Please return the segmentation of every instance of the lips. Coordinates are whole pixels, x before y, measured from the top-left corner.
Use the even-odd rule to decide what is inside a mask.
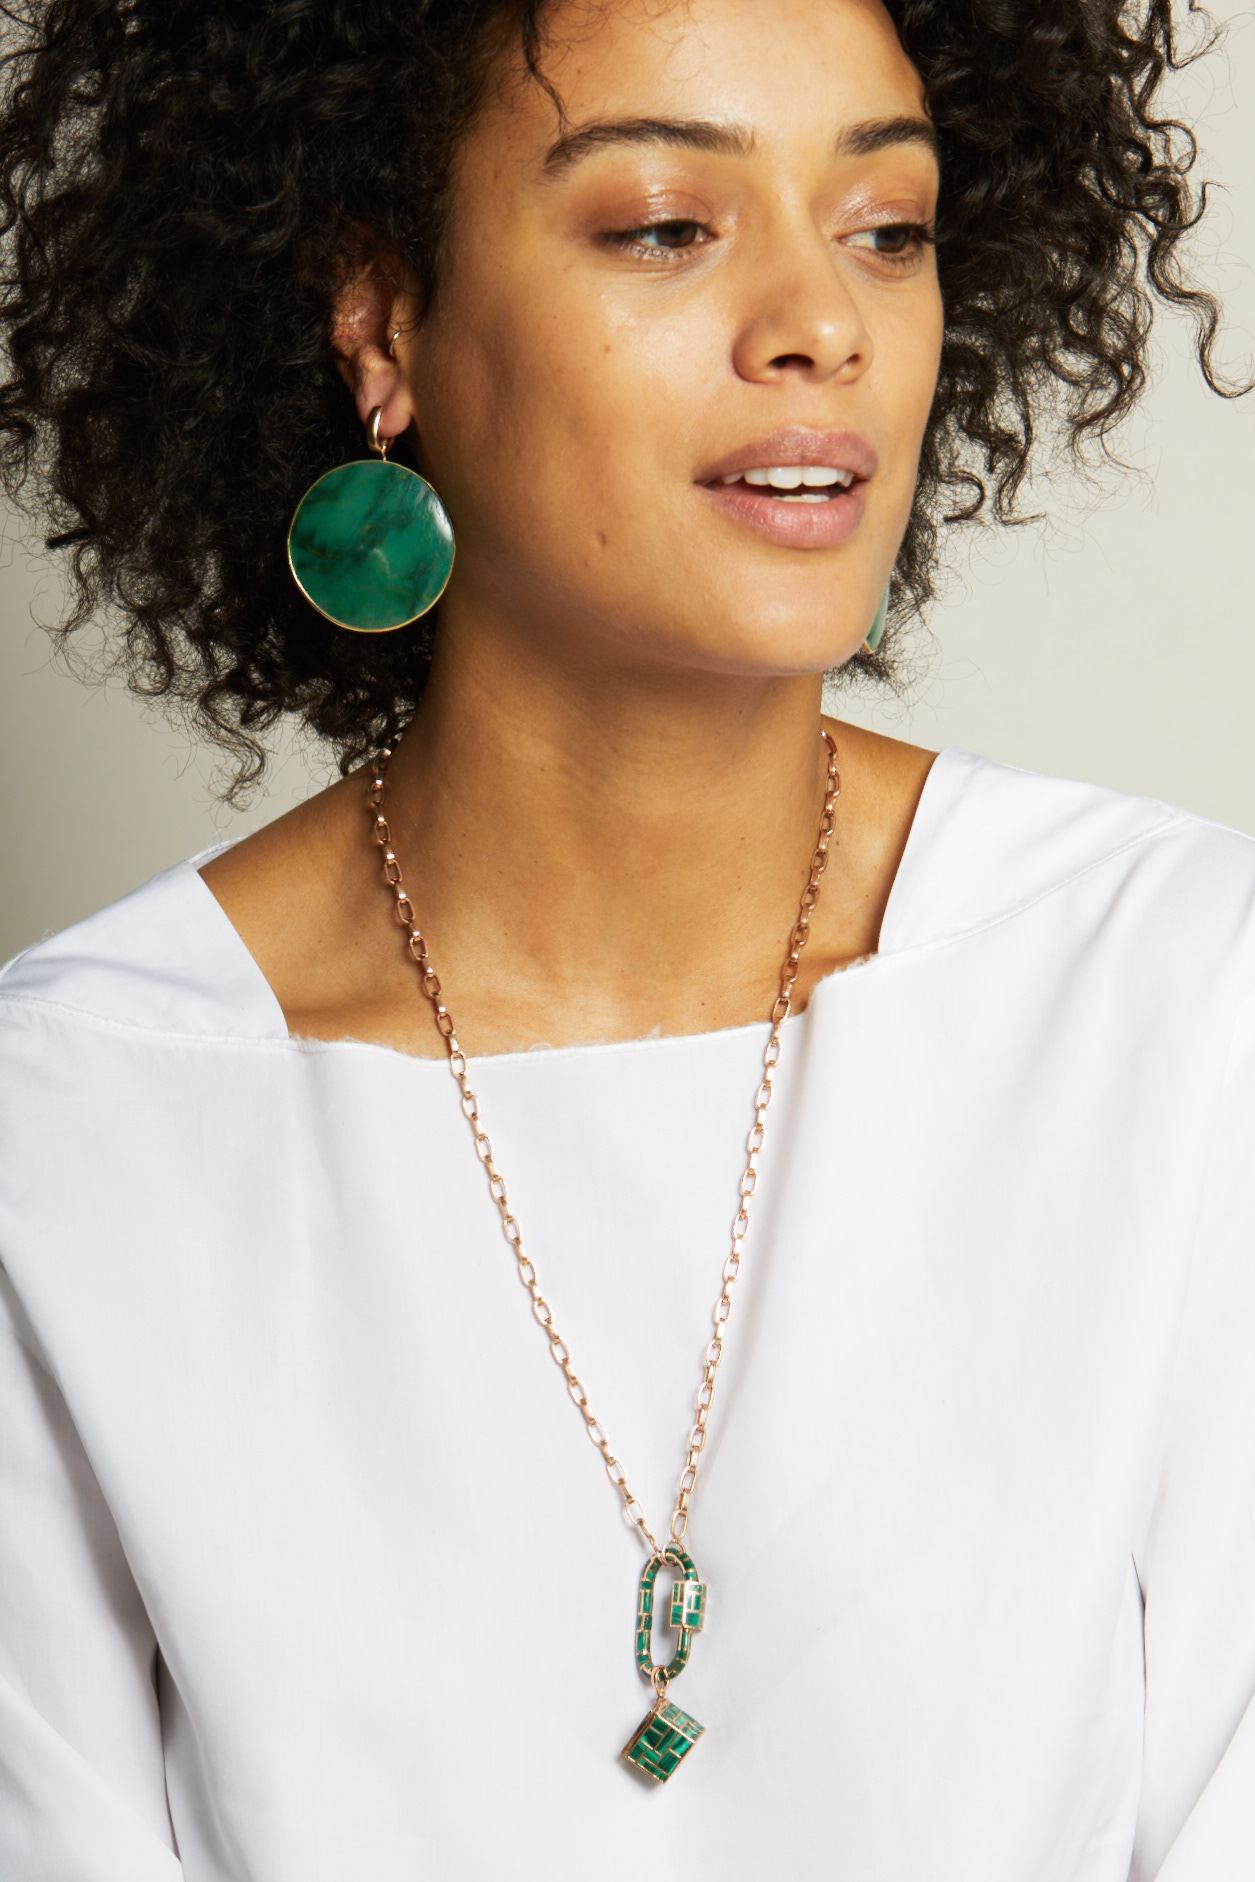
[[[740,527],[747,528],[768,541],[790,549],[817,549],[835,546],[846,541],[858,528],[865,512],[865,480],[856,480],[846,491],[822,504],[800,504],[783,501],[766,491],[741,484],[702,483],[695,486],[701,501],[716,506],[727,520]]]
[[[850,430],[822,430],[809,427],[792,426],[781,428],[765,436],[737,447],[701,471],[695,481],[704,485],[717,484],[720,479],[757,468],[820,465],[853,471],[857,481],[865,481],[875,474],[878,460],[875,450],[863,436]]]

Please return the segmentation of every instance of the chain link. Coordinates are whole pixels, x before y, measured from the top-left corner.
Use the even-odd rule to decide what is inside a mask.
[[[531,1295],[533,1313],[550,1341],[550,1355],[565,1374],[568,1392],[583,1416],[588,1435],[601,1453],[609,1480],[619,1492],[625,1515],[649,1543],[652,1557],[663,1556],[603,1427],[592,1411],[585,1388],[572,1366],[570,1350],[556,1328],[550,1306],[539,1288],[536,1269],[525,1252],[519,1225],[509,1208],[506,1186],[495,1166],[490,1138],[480,1127],[478,1101],[467,1080],[467,1060],[457,1044],[452,1016],[441,998],[441,987],[403,883],[387,820],[382,811],[384,773],[394,746],[384,744],[371,755],[368,800],[374,838],[381,848],[384,879],[394,891],[394,916],[407,930],[407,948],[420,972],[422,987],[433,1006],[436,1023],[446,1045],[450,1069],[461,1088],[461,1108],[471,1124],[477,1151],[488,1174],[490,1192],[500,1213],[504,1234],[514,1250],[519,1278]],[[827,751],[825,796],[817,840],[781,974],[781,988],[771,1011],[772,1031],[763,1052],[764,1073],[755,1097],[755,1120],[747,1139],[748,1159],[739,1184],[740,1206],[732,1224],[732,1245],[722,1272],[722,1290],[711,1317],[715,1332],[708,1345],[675,1506],[670,1521],[670,1540],[683,1544],[718,1366],[723,1354],[724,1334],[749,1222],[747,1205],[755,1192],[764,1121],[773,1090],[773,1073],[780,1054],[780,1028],[791,1009],[791,997],[834,826],[834,809],[840,786],[835,743],[825,727],[819,730]]]

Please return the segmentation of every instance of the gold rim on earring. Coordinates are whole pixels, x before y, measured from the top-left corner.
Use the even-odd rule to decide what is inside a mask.
[[[436,491],[420,473],[386,458],[390,440],[380,437],[381,406],[372,407],[367,428],[368,447],[377,461],[386,463],[388,479],[401,479],[406,486],[424,493],[418,500],[423,527],[431,540],[423,555],[432,565],[435,583],[422,606],[402,620],[385,621],[374,624],[344,619],[316,597],[303,579],[294,551],[294,540],[305,505],[320,502],[313,494],[322,486],[332,488],[360,475],[363,466],[373,462],[369,457],[333,467],[315,480],[296,507],[288,528],[287,559],[294,581],[311,606],[332,624],[348,631],[366,634],[388,633],[408,626],[429,612],[443,596],[451,577],[456,552],[451,523]]]

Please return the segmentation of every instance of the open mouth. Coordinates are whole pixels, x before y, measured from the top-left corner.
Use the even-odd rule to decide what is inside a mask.
[[[809,467],[782,472],[754,471],[699,481],[695,486],[733,522],[780,546],[810,550],[839,545],[857,533],[865,511],[864,485],[868,481],[845,468]]]
[[[851,473],[810,472],[801,474],[795,482],[769,481],[764,477],[731,476],[709,480],[704,487],[717,491],[726,490],[770,499],[781,503],[823,505],[838,501],[862,480]]]

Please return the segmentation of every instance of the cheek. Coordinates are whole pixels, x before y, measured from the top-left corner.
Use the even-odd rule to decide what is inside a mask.
[[[904,304],[886,318],[876,349],[878,363],[891,364],[896,400],[904,410],[928,409],[935,387],[940,353],[943,313],[939,292],[921,293],[919,298]]]
[[[943,328],[943,316],[939,297],[906,316],[885,326],[876,349],[876,401],[883,415],[887,434],[897,440],[899,458],[916,461],[936,392]]]
[[[630,352],[587,322],[567,324],[560,306],[513,308],[505,315],[498,311],[465,327],[438,380],[438,429],[429,431],[433,480],[447,502],[464,549],[480,557],[482,569],[507,569],[521,581],[529,569],[561,584],[643,536],[657,480],[641,463],[657,430],[657,402],[644,398]]]
[[[603,309],[593,303],[572,327],[555,310],[499,346],[486,408],[489,419],[508,434],[494,452],[506,475],[491,497],[494,508],[507,504],[507,514],[498,517],[497,532],[528,539],[555,561],[581,566],[590,558],[647,555],[664,525],[660,502],[666,477],[675,477],[676,439],[694,408],[702,410],[703,397],[674,333],[661,340],[654,320],[648,330],[606,322]]]
[[[557,486],[584,489],[612,480],[633,435],[653,425],[655,413],[666,408],[667,375],[663,363],[642,335],[616,333],[596,299],[573,306],[558,282],[552,296],[499,297],[467,322],[447,356],[439,388],[442,423],[452,458],[479,458],[532,489]]]
[[[528,256],[545,251],[543,242],[499,245],[474,239],[452,258],[446,278],[452,286],[417,390],[419,442],[429,458],[433,482],[448,502],[462,539],[493,563],[576,569],[635,554],[658,539],[661,472],[675,460],[677,433],[691,427],[693,412],[710,411],[713,390],[701,385],[702,363],[714,359],[710,344],[692,333],[692,320],[660,322],[656,309],[624,309],[585,268],[532,267]]]

